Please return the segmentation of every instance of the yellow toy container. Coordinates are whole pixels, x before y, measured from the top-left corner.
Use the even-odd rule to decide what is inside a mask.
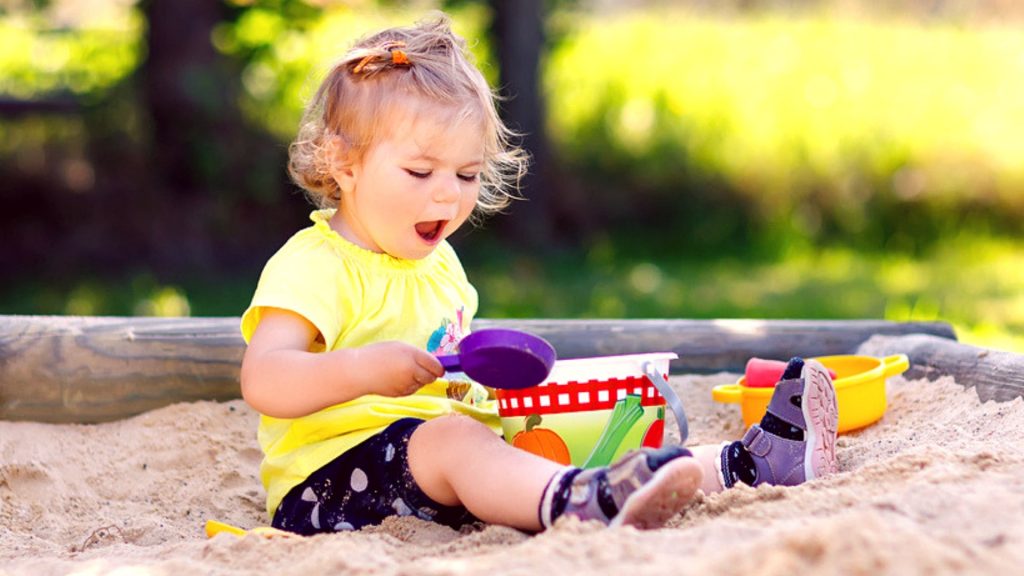
[[[887,407],[885,383],[887,378],[902,373],[909,368],[909,359],[904,353],[880,358],[857,355],[824,356],[815,359],[837,374],[834,383],[839,411],[838,433],[843,433],[859,429],[874,423],[882,417]],[[741,377],[736,383],[716,386],[712,391],[712,398],[718,402],[740,404],[743,421],[748,427],[760,421],[764,415],[774,390],[773,387],[761,388],[745,386],[745,377]]]

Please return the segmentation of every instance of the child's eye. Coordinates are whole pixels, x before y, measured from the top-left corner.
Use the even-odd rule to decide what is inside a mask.
[[[466,182],[476,182],[480,176],[477,172],[472,174],[458,174],[458,178]]]
[[[424,172],[408,169],[404,170],[412,177],[420,179],[425,179],[427,178],[432,174],[428,171]]]

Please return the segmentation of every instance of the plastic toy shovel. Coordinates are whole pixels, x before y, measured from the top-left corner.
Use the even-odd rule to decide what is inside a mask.
[[[474,380],[490,388],[519,389],[534,386],[544,381],[550,373],[556,358],[556,351],[545,339],[532,334],[512,329],[483,329],[470,334],[460,342],[458,354],[437,357],[446,371],[461,371]]]

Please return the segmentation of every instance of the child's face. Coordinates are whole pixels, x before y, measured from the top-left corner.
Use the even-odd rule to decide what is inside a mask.
[[[443,121],[444,115],[421,114],[407,114],[405,119],[397,120],[387,135],[369,148],[360,160],[335,173],[343,192],[339,209],[332,222],[334,229],[351,242],[366,249],[404,259],[421,259],[430,254],[442,240],[448,237],[468,219],[476,204],[480,188],[480,174],[484,164],[483,132],[479,121],[467,120],[453,123]]]

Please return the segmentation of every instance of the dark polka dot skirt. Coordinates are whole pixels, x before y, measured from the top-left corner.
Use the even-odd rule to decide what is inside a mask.
[[[387,516],[414,516],[456,528],[479,521],[462,506],[447,506],[437,503],[423,493],[413,478],[408,466],[407,449],[410,436],[424,420],[408,418],[395,422],[383,431],[344,453],[315,472],[288,493],[276,511],[272,523],[274,527],[303,535],[359,529],[365,526],[380,524]]]

